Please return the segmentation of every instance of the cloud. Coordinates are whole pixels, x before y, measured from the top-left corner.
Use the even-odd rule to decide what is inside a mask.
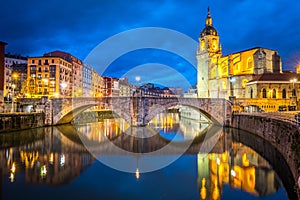
[[[46,52],[58,49],[69,52],[83,60],[93,48],[109,37],[123,31],[148,26],[170,28],[181,32],[197,40],[201,31],[204,27],[208,6],[210,6],[214,25],[220,34],[224,55],[256,46],[261,46],[277,50],[282,57],[284,62],[283,66],[289,68],[289,58],[294,58],[300,47],[299,25],[300,17],[297,13],[300,9],[300,4],[298,0],[290,0],[287,4],[286,0],[263,1],[244,0],[208,1],[151,0],[145,1],[133,0],[129,1],[117,0],[100,0],[96,1],[88,0],[58,1],[60,0],[45,1],[35,0],[25,1],[11,0],[1,4],[0,23],[1,28],[0,35],[0,40],[8,42],[7,52],[33,56],[41,55]]]

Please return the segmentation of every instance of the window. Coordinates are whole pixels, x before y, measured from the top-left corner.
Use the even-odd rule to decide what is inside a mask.
[[[282,98],[285,99],[286,97],[286,89],[283,89],[282,92]]]
[[[54,63],[54,59],[52,59],[52,63]]]
[[[35,65],[31,65],[30,70],[30,71],[34,71],[35,73],[36,69],[36,66]]]
[[[250,56],[247,60],[247,70],[251,70],[254,66],[253,62],[253,58],[251,57]]]
[[[253,90],[254,89],[250,88],[250,98],[253,98]]]
[[[38,65],[41,65],[41,60],[39,60],[38,63]]]
[[[262,98],[267,98],[267,94],[266,89],[263,89],[262,92]]]
[[[32,60],[32,64],[36,63],[35,62],[35,60]]]
[[[272,94],[272,98],[276,98],[276,89],[273,89]]]
[[[47,58],[45,61],[45,65],[48,65],[49,64]]]
[[[42,72],[42,70],[40,66],[38,69],[38,72]]]
[[[292,91],[292,96],[296,96],[296,90],[294,88]]]
[[[50,68],[50,72],[55,72],[56,70],[56,66],[55,65],[51,65]]]

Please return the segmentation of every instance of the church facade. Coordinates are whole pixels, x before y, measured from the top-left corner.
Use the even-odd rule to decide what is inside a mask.
[[[254,104],[262,108],[269,108],[269,105],[262,105],[258,99],[270,99],[277,100],[282,99],[281,104],[289,106],[291,97],[297,96],[299,75],[300,74],[283,72],[281,59],[277,51],[268,48],[256,47],[227,55],[222,55],[222,47],[220,41],[220,37],[213,25],[209,8],[206,19],[205,26],[199,37],[199,45],[196,56],[197,58],[197,94],[198,98],[224,98],[228,99],[231,96],[241,100],[243,102],[243,106]],[[277,110],[279,105],[269,109],[271,110]],[[291,80],[293,80],[294,84],[291,84]]]

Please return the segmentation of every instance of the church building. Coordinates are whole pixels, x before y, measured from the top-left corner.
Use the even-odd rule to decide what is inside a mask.
[[[223,98],[227,99],[232,96],[238,99],[248,99],[244,104],[260,104],[259,107],[264,107],[268,108],[268,105],[262,105],[256,101],[254,99],[280,99],[284,100],[280,104],[286,105],[290,104],[290,97],[297,96],[298,86],[298,80],[300,80],[300,74],[289,72],[283,72],[281,59],[276,50],[268,49],[269,48],[256,47],[227,55],[222,55],[222,46],[220,42],[220,37],[216,29],[214,28],[212,19],[209,7],[205,23],[205,27],[200,34],[199,41],[199,46],[197,52],[197,94],[198,98]],[[271,108],[277,110],[279,105]]]

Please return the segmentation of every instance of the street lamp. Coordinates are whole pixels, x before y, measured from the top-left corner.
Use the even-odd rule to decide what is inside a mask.
[[[295,87],[295,82],[297,82],[297,79],[295,78],[291,79],[290,81],[293,85],[292,96],[296,96]]]
[[[61,86],[63,90],[63,93],[62,91],[64,98],[65,96],[65,90],[67,87],[68,86],[67,83],[61,83]]]
[[[12,84],[11,88],[12,86],[12,104],[11,113],[14,113],[14,90],[16,86],[15,84]]]

